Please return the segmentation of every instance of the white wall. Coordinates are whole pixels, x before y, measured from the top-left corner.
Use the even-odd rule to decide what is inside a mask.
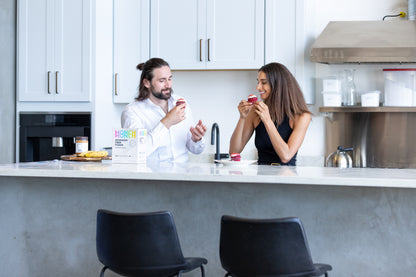
[[[381,20],[384,15],[394,13],[403,10],[407,11],[407,1],[401,0],[354,0],[344,1],[322,0],[304,0],[306,18],[301,21],[304,26],[305,61],[306,69],[303,73],[305,80],[311,79],[316,84],[310,88],[306,84],[304,90],[315,89],[316,104],[308,106],[314,115],[299,153],[300,158],[314,157],[313,161],[323,162],[325,140],[324,135],[324,117],[319,114],[318,108],[322,104],[321,87],[321,78],[338,72],[351,65],[330,66],[318,64],[312,65],[313,69],[308,69],[310,46],[329,21],[350,20]],[[194,119],[202,119],[209,129],[206,136],[207,148],[205,154],[212,156],[215,150],[210,144],[211,126],[216,121],[220,127],[221,152],[228,152],[229,140],[238,118],[237,103],[255,91],[257,71],[173,71],[175,92],[187,99],[193,109]],[[98,134],[95,141],[95,149],[111,145],[111,136],[108,135],[114,127],[120,127],[120,115],[124,105],[120,104],[111,104],[112,99],[111,60],[111,0],[101,0],[97,2],[98,8],[96,32],[97,39],[96,52],[96,89],[95,124]],[[359,66],[356,76],[357,89],[382,89],[382,77],[377,66]],[[253,140],[251,140],[242,154],[243,158],[252,159],[256,154]],[[105,105],[105,109],[99,107]],[[205,155],[201,158],[205,160]]]
[[[204,72],[190,71],[178,71],[174,73],[174,88],[176,93],[188,100],[192,108],[194,120],[201,119],[209,130],[205,138],[208,153],[215,153],[215,147],[210,145],[211,133],[211,128],[213,123],[218,123],[220,132],[220,149],[221,153],[228,153],[229,143],[230,138],[238,120],[239,114],[237,107],[241,99],[246,99],[249,94],[255,94],[259,97],[256,87],[257,71],[208,71]],[[242,153],[243,158],[252,158],[255,153],[254,140],[252,139]]]
[[[0,0],[0,50],[0,74],[1,78],[0,85],[0,157],[0,163],[11,163],[15,161],[15,107],[15,35],[16,5],[15,0]]]
[[[238,116],[236,108],[238,101],[249,93],[255,92],[255,83],[256,75],[255,71],[213,71],[193,72],[174,72],[174,84],[176,92],[187,98],[192,105],[195,119],[201,118],[210,129],[212,122],[219,122],[221,135],[221,150],[225,153],[228,149],[228,142]],[[111,128],[120,126],[120,115],[124,105],[120,104],[112,104],[112,43],[111,16],[112,0],[99,0],[97,4],[96,32],[95,59],[95,87],[96,101],[93,110],[93,129],[97,134],[94,143],[96,149],[111,145]],[[407,10],[407,0],[350,0],[346,1],[320,0],[304,0],[305,16],[304,21],[305,35],[304,39],[305,47],[305,64],[307,64],[310,46],[315,38],[323,29],[329,21],[344,20],[381,20],[384,15]],[[2,128],[0,139],[0,162],[14,162],[14,141],[15,111],[14,105],[15,77],[15,0],[0,0],[1,32],[3,39],[1,43],[1,58],[0,71],[4,77],[0,85],[0,124]],[[305,79],[313,79],[316,83],[316,104],[309,106],[314,116],[299,154],[301,156],[323,156],[324,150],[324,118],[318,113],[318,108],[322,101],[320,81],[322,77],[334,74],[342,70],[344,66],[332,66],[317,64],[312,69],[304,71]],[[356,77],[357,89],[364,90],[373,88],[382,89],[382,77],[378,67],[360,65]],[[250,142],[243,154],[253,155],[254,149],[254,143]],[[206,137],[208,145],[207,152],[213,153],[214,149],[209,146],[210,138],[210,131]],[[223,100],[213,104],[207,103],[207,96],[211,99],[218,99]]]

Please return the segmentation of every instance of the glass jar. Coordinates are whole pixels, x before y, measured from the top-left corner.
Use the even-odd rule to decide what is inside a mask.
[[[354,74],[355,70],[353,69],[345,69],[345,75],[343,92],[344,96],[344,106],[354,106],[357,104],[356,95],[356,89],[354,79]]]
[[[88,137],[84,136],[77,136],[76,139],[75,143],[76,145],[75,150],[76,154],[82,153],[88,151]]]

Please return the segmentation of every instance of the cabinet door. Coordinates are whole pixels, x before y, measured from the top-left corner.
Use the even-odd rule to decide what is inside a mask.
[[[18,26],[17,30],[18,34],[17,63],[17,88],[19,101],[47,101],[53,98],[53,89],[51,86],[53,83],[53,57],[49,53],[53,53],[53,20],[50,16],[53,12],[53,0],[20,0],[18,3]]]
[[[89,101],[91,93],[91,71],[90,67],[91,63],[91,49],[91,0],[55,0],[55,29],[54,74],[55,101]]]
[[[138,88],[140,79],[141,71],[137,70],[136,66],[140,63],[144,62],[149,59],[149,1],[125,0],[114,0],[113,35],[114,46],[113,51],[114,64],[113,85],[113,103],[128,103],[133,101],[138,92]]]
[[[206,63],[206,32],[205,28],[206,16],[206,0],[152,0],[151,5],[151,35],[151,57],[158,57],[162,58],[168,62],[173,70],[180,69],[205,69]]]
[[[257,69],[264,64],[264,0],[208,0],[207,5],[207,38],[209,50],[207,50],[208,56],[207,68],[212,69]]]
[[[274,62],[280,62],[286,66],[296,78],[302,89],[307,104],[315,104],[315,94],[314,79],[305,77],[314,75],[314,64],[305,58],[305,49],[306,41],[305,28],[311,25],[310,16],[308,20],[308,13],[312,7],[311,1],[299,0],[290,1],[284,0],[266,0],[266,23],[265,63]]]
[[[87,0],[19,0],[18,5],[18,86],[19,101],[89,101],[91,93],[91,68],[91,51],[90,47],[91,35],[91,1]]]

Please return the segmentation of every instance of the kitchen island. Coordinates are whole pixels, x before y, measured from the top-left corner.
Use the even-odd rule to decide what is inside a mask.
[[[316,167],[242,166],[226,166],[215,164],[162,164],[155,166],[135,164],[114,164],[110,162],[69,162],[57,161],[0,165],[0,256],[2,261],[0,276],[98,276],[101,266],[97,258],[95,249],[96,211],[101,208],[125,212],[144,212],[162,210],[169,210],[173,213],[184,255],[207,257],[206,276],[223,276],[224,272],[219,261],[219,241],[220,219],[223,214],[254,218],[268,218],[298,216],[303,222],[314,261],[331,264],[333,269],[329,276],[413,276],[416,272],[416,242],[414,238],[416,231],[416,169],[391,169],[357,168],[347,169]],[[185,276],[198,276],[198,272],[190,272]]]

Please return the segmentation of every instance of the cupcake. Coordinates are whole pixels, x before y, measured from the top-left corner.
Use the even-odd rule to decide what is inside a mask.
[[[231,161],[241,161],[241,157],[239,153],[233,153],[229,156],[231,157]]]
[[[176,103],[176,106],[183,104],[187,104],[186,103],[185,99],[181,98],[179,98]],[[185,109],[185,106],[184,107]]]
[[[248,97],[248,102],[250,102],[252,104],[256,103],[258,98],[254,95],[252,94],[251,93]]]

